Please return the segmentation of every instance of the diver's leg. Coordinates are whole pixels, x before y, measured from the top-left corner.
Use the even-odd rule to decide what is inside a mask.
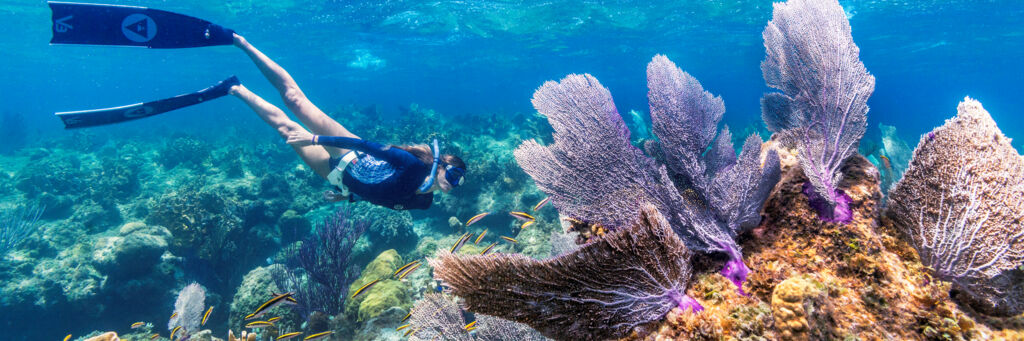
[[[278,132],[281,137],[286,138],[295,132],[306,130],[301,126],[292,120],[280,109],[266,101],[243,86],[239,85],[231,88],[230,93],[239,98],[257,113],[261,118]],[[326,179],[331,170],[328,162],[332,156],[336,157],[348,152],[348,150],[337,148],[331,148],[338,151],[330,151],[320,146],[292,146],[301,159],[320,176]]]
[[[278,90],[289,109],[297,116],[302,123],[308,127],[314,134],[358,138],[339,123],[325,114],[306,97],[295,81],[286,70],[250,44],[242,36],[234,34],[235,45],[243,50],[253,61],[264,75],[274,86]]]

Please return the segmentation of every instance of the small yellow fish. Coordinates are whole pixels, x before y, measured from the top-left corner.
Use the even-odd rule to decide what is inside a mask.
[[[411,310],[401,321],[401,322],[405,322],[407,320],[411,317]]]
[[[280,341],[283,340],[288,340],[296,337],[302,335],[302,333],[300,332],[293,332],[289,333],[283,334],[279,336],[274,340]]]
[[[501,236],[501,238],[509,242],[513,243],[518,244],[518,242],[517,240],[510,237],[505,236]]]
[[[208,308],[208,309],[205,313],[201,321],[201,326],[204,326],[213,310],[213,306],[212,306]]]
[[[159,335],[160,334],[156,333],[150,336],[150,340],[153,340],[159,337]]]
[[[488,230],[486,229],[475,239],[474,244],[475,245],[479,244],[479,243],[484,237],[487,234]]]
[[[405,332],[403,336],[409,336],[411,334],[416,333],[414,332],[418,331],[418,327],[417,329],[410,329]]]
[[[404,270],[409,267],[421,261],[419,260],[415,260],[399,268],[395,271],[393,275],[396,276]]]
[[[529,226],[535,223],[537,221],[533,220],[529,220],[531,221],[527,221],[521,225],[521,229],[524,229]]]
[[[550,198],[551,197],[546,197],[546,198],[537,203],[533,208],[533,211],[537,211],[549,202]]]
[[[357,290],[355,292],[351,297],[353,299],[363,292],[367,290],[371,287],[376,284],[380,281],[380,279],[376,279],[364,285]]]
[[[409,324],[405,324],[396,328],[396,331],[400,331],[401,330],[409,327],[411,325]]]
[[[169,339],[174,340],[174,337],[177,333],[182,327],[180,326],[178,326],[174,328],[171,333]]]
[[[478,321],[473,321],[463,327],[467,331],[474,328],[477,322]]]
[[[63,340],[63,341],[67,341],[71,339],[72,335],[73,334],[68,334]]]
[[[131,329],[136,329],[145,326],[146,323],[144,322],[136,322],[131,324]]]
[[[484,249],[480,254],[481,255],[485,255],[489,253],[498,243],[499,242],[494,242]]]
[[[450,253],[454,253],[458,251],[466,242],[467,240],[471,238],[472,234],[471,232],[468,232],[463,235],[460,238],[450,249]]]
[[[323,339],[333,334],[335,332],[331,331],[326,331],[324,332],[318,333],[310,335],[304,338],[303,340],[306,341],[318,340]]]
[[[249,320],[261,317],[264,314],[271,309],[282,304],[293,304],[294,298],[291,296],[295,293],[290,292],[280,294],[273,297],[258,307],[255,312],[246,316],[244,320]]]
[[[274,324],[270,322],[264,321],[255,321],[247,324],[246,324],[245,328],[252,328],[250,329],[261,328],[270,327],[274,326]]]
[[[403,279],[409,274],[417,269],[421,266],[421,264],[417,264],[412,267],[411,267],[401,274],[399,277],[400,280]]]
[[[508,213],[512,216],[523,221],[536,220],[533,216],[525,212],[515,211]]]
[[[466,225],[467,227],[477,222],[491,213],[487,212],[483,212],[472,217],[467,221]]]
[[[177,315],[179,313],[175,312],[170,316],[170,319],[174,319]]]
[[[272,322],[272,323],[277,321],[281,319],[281,318],[279,315],[278,317],[274,317],[266,320],[268,322]]]

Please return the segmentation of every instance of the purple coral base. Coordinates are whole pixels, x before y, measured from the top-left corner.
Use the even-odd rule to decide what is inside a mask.
[[[840,189],[836,189],[832,196],[836,204],[834,208],[831,208],[827,200],[819,194],[809,182],[805,182],[802,187],[802,192],[808,197],[810,205],[818,214],[820,219],[826,222],[840,223],[845,224],[851,222],[853,217],[853,213],[850,207],[852,200],[845,192]]]
[[[733,247],[722,244],[720,244],[726,251],[729,255],[730,259],[719,273],[734,283],[737,287],[738,293],[743,296],[749,296],[749,294],[745,293],[742,287],[750,271],[743,261],[741,253]]]
[[[692,313],[697,313],[704,310],[704,307],[697,301],[693,298],[674,289],[671,289],[668,294],[671,299],[676,303],[678,308],[685,312],[688,308]]]

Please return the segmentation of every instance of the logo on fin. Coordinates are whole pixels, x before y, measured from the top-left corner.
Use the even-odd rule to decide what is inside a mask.
[[[68,21],[74,17],[70,15],[56,20],[54,24],[54,31],[60,33],[64,33],[73,29],[73,26],[68,23]]]
[[[141,107],[129,109],[122,113],[123,117],[128,118],[135,118],[148,116],[149,114],[153,112],[153,108],[146,106],[141,106]]]
[[[121,26],[124,36],[131,41],[141,43],[147,42],[153,39],[157,32],[157,26],[154,20],[145,14],[137,13],[128,16],[123,20]]]

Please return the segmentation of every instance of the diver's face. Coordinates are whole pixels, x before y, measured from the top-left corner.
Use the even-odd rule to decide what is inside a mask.
[[[435,182],[443,193],[447,193],[454,187],[449,183],[445,177],[446,173],[446,169],[439,169],[439,170],[436,176]]]

